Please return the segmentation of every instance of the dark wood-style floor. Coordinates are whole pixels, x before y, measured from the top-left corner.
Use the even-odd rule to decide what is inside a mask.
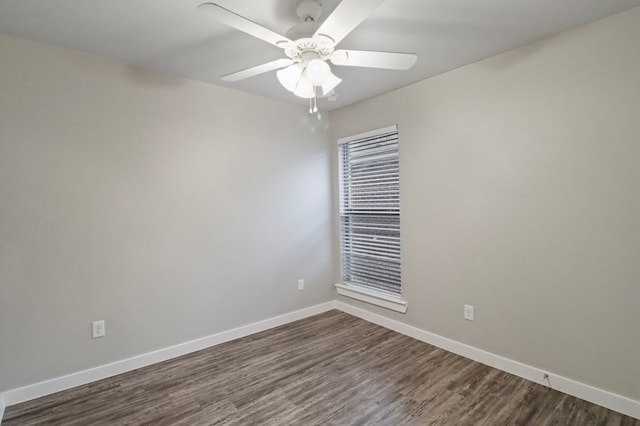
[[[338,311],[326,313],[148,367],[7,408],[2,425],[213,425],[364,425],[640,425],[640,421],[469,360]]]

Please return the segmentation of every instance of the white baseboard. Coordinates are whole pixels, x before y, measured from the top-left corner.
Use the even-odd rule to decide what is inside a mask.
[[[340,301],[335,301],[335,308],[344,312],[424,342],[441,348],[451,352],[542,385],[550,387],[559,391],[599,405],[635,418],[640,420],[640,402],[614,393],[610,392],[558,375],[500,356],[406,324]],[[548,373],[548,381],[543,377]]]
[[[4,414],[5,408],[5,403],[4,394],[2,393],[0,393],[0,424],[2,423],[2,419]]]
[[[250,324],[194,340],[93,368],[18,388],[10,390],[4,392],[4,399],[0,398],[0,407],[9,406],[109,377],[160,362],[203,349],[285,324],[334,309],[335,305],[334,300]]]
[[[109,377],[183,355],[199,350],[328,311],[334,308],[379,325],[484,364],[577,397],[635,418],[640,419],[640,401],[638,401],[551,373],[549,373],[549,383],[544,378],[545,371],[438,335],[368,311],[340,301],[331,301],[198,339],[90,369],[0,393],[0,423],[6,406],[12,405]]]

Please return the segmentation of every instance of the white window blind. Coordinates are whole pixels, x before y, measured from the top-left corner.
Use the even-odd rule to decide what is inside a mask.
[[[339,140],[339,203],[341,222],[341,246],[342,278],[343,282],[357,284],[399,295],[401,291],[400,212],[399,173],[399,147],[397,125]]]

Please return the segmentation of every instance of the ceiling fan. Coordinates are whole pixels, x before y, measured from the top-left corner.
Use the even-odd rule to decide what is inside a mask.
[[[316,0],[301,0],[296,10],[297,14],[304,22],[296,25],[287,31],[285,37],[262,26],[215,3],[203,3],[197,8],[207,11],[219,22],[283,49],[287,57],[222,76],[222,80],[234,82],[277,69],[277,76],[282,86],[297,96],[310,99],[310,112],[317,111],[316,98],[329,95],[342,80],[333,74],[327,60],[337,66],[347,66],[399,70],[406,70],[412,67],[417,59],[417,54],[405,53],[335,49],[338,44],[373,12],[384,0],[342,0],[332,13],[320,25],[317,21],[322,11],[320,3]]]

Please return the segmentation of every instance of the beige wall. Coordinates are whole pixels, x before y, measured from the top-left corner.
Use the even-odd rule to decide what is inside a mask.
[[[352,303],[433,332],[640,401],[640,165],[640,7],[331,113],[333,139],[396,123],[400,130],[403,286],[410,308],[405,316],[343,298],[343,302]],[[475,305],[475,322],[463,320],[463,304]]]
[[[126,65],[21,40],[0,37],[0,288],[0,392],[172,345],[333,299],[330,155],[325,122],[311,120],[305,109],[214,86],[132,69]],[[107,337],[95,340],[90,337],[91,320],[106,319]],[[306,279],[306,291],[297,292],[297,278]]]

